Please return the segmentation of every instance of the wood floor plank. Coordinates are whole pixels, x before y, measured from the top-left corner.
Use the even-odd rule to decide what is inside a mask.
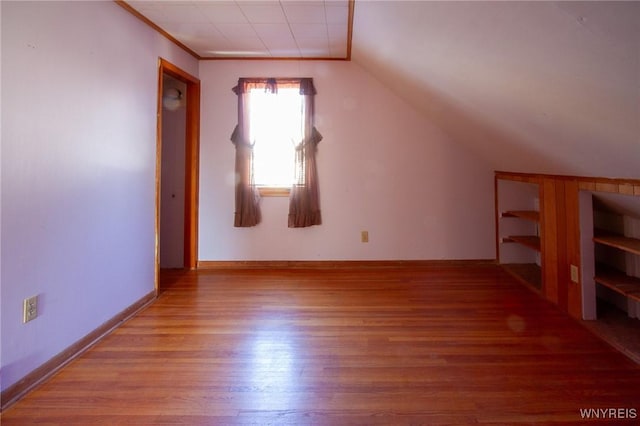
[[[0,416],[3,425],[54,424],[76,425],[235,424],[528,424],[535,423],[578,424],[582,422],[580,409],[615,407],[640,412],[640,367],[604,343],[575,321],[493,265],[417,267],[235,270],[186,272],[162,271],[162,291],[157,301]]]

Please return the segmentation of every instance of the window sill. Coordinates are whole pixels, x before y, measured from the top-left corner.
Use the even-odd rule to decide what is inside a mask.
[[[290,188],[286,187],[258,187],[258,190],[261,197],[289,197],[290,193]]]

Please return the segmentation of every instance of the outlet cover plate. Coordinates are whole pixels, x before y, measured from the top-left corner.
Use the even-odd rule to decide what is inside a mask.
[[[28,298],[24,299],[23,306],[23,323],[27,323],[27,322],[31,321],[37,317],[37,296],[33,296]]]
[[[579,274],[578,267],[575,265],[570,265],[570,269],[571,281],[575,282],[573,283],[578,283],[579,281]]]

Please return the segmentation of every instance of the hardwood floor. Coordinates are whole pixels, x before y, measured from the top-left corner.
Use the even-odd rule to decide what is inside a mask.
[[[163,289],[157,302],[121,327],[65,369],[1,415],[1,425],[57,424],[72,425],[114,425],[327,424],[533,424],[598,424],[598,420],[582,420],[580,409],[624,409],[615,413],[637,418],[617,420],[624,424],[637,424],[640,408],[640,367],[591,334],[588,330],[521,285],[497,267],[476,265],[390,268],[238,270],[162,273]]]

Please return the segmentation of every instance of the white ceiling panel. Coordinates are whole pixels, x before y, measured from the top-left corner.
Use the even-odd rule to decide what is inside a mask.
[[[329,24],[327,27],[328,33],[328,37],[331,42],[340,42],[346,45],[348,34],[347,29],[343,25],[337,24]]]
[[[195,5],[207,19],[210,22],[214,24],[219,23],[246,23],[247,19],[242,10],[235,1],[217,1],[215,2],[199,2]]]
[[[244,3],[240,4],[240,7],[247,20],[252,23],[286,23],[287,21],[283,11],[279,3],[273,2],[260,2],[256,4],[254,3],[248,4]]]
[[[330,46],[326,38],[310,38],[306,39],[297,39],[297,41],[300,45],[299,49],[302,56],[305,57],[316,57],[322,52],[330,51]]]
[[[348,23],[348,6],[341,3],[328,3],[325,9],[326,17],[326,22],[329,24],[339,24],[344,25],[346,30],[346,26]]]
[[[260,39],[257,36],[255,37],[235,38],[231,40],[229,40],[228,44],[231,49],[238,50],[246,49],[252,53],[250,54],[254,54],[257,52],[261,52],[268,53],[266,47]]]
[[[304,47],[299,49],[302,58],[315,58],[320,56],[320,54],[326,52],[326,49],[320,49],[308,48]]]
[[[326,24],[291,24],[291,29],[296,39],[309,38],[328,38],[328,29]]]
[[[270,49],[269,51],[272,57],[288,58],[295,57],[302,57],[298,48],[294,47],[289,49],[279,48]]]
[[[297,39],[296,41],[301,42],[301,49],[307,48],[316,49],[328,49],[329,45],[326,38],[310,38],[306,39]]]
[[[295,40],[275,40],[273,41],[269,41],[265,42],[266,47],[268,48],[270,52],[280,51],[285,50],[289,52],[294,52],[298,52],[299,48]],[[297,53],[293,56],[297,56]]]
[[[319,58],[348,59],[350,55],[348,37],[350,0],[308,0],[304,1],[284,0],[185,0],[181,1],[147,0],[129,0],[126,4],[203,59],[208,58],[234,57],[239,58],[261,56],[276,58]]]
[[[256,37],[257,33],[251,24],[247,23],[237,24],[223,24],[218,24],[214,26],[226,37],[230,39],[237,38],[241,38]]]
[[[288,22],[293,23],[317,23],[322,24],[326,23],[326,15],[324,2],[320,1],[311,1],[307,2],[287,2],[283,3],[283,6]]]
[[[166,2],[162,4],[164,14],[166,19],[171,22],[192,23],[208,22],[207,18],[195,5],[189,2],[169,3]]]
[[[274,24],[269,23],[265,24],[254,24],[253,27],[255,31],[263,40],[266,38],[280,38],[293,39],[293,35],[290,28],[288,24],[284,23],[280,24]]]

